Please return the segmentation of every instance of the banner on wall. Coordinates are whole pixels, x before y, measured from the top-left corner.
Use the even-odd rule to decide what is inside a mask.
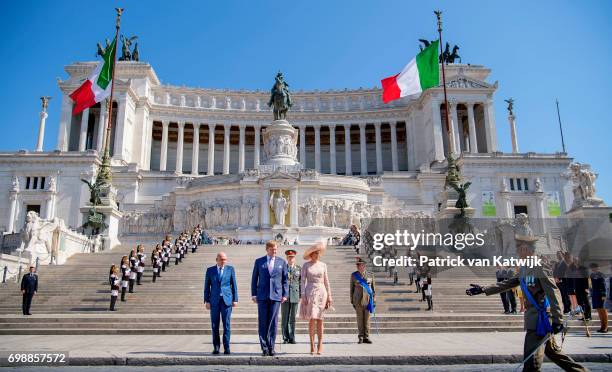
[[[558,191],[548,191],[547,193],[546,191],[547,207],[549,217],[557,217],[561,215],[560,197]]]
[[[483,191],[481,195],[482,205],[481,209],[482,216],[487,217],[496,217],[496,212],[495,195],[493,191]]]

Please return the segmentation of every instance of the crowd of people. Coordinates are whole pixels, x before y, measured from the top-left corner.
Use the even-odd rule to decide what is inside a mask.
[[[559,290],[561,295],[563,314],[578,320],[592,321],[592,310],[596,310],[600,320],[600,328],[597,332],[608,333],[608,310],[612,310],[612,276],[606,277],[600,270],[599,263],[591,263],[588,267],[577,257],[568,252],[558,251],[556,260],[553,264],[552,272],[555,283]],[[525,298],[520,286],[499,294],[504,308],[504,314],[517,314],[517,304],[519,307],[518,312],[525,313]],[[497,283],[502,282],[517,275],[519,269],[499,266],[496,272]],[[609,269],[612,273],[612,261]]]
[[[172,244],[170,235],[166,235],[162,242],[153,249],[150,256],[150,263],[152,270],[152,282],[155,283],[157,279],[162,277],[162,273],[171,267],[173,261],[175,266],[179,264],[191,250],[191,253],[195,253],[200,245],[207,236],[198,224],[191,232],[185,231],[178,236]],[[143,245],[139,244],[126,255],[122,256],[121,262],[117,265],[113,264],[110,269],[108,282],[111,290],[110,311],[116,311],[116,305],[119,295],[121,303],[126,301],[126,293],[134,293],[134,287],[142,284],[142,280],[146,264],[146,256]]]

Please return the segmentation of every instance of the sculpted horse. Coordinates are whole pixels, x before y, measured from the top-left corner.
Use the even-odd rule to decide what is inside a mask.
[[[280,120],[286,118],[286,114],[289,109],[292,105],[291,96],[288,89],[288,84],[284,81],[283,76],[280,71],[275,78],[275,83],[271,90],[271,96],[267,106],[273,107],[274,120]]]

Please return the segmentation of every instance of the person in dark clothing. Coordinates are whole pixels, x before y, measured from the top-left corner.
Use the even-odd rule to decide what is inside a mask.
[[[558,251],[557,256],[558,262],[554,266],[553,272],[553,276],[558,287],[561,293],[562,300],[563,304],[563,310],[564,314],[568,314],[571,310],[571,304],[567,289],[569,279],[567,278],[567,274],[568,266],[564,259],[562,251]]]
[[[496,279],[498,283],[503,282],[506,278],[506,272],[503,266],[498,266],[498,270],[496,272]],[[501,292],[500,295],[504,310],[504,314],[509,314],[510,312],[509,307],[508,298],[505,292]]]
[[[580,263],[577,258],[575,259],[576,265],[576,271],[574,276],[576,297],[577,302],[581,307],[583,312],[584,320],[591,321],[591,306],[589,300],[589,275],[587,270],[581,262]]]
[[[606,289],[605,278],[599,269],[599,265],[593,262],[590,266],[592,272],[590,276],[591,282],[591,291],[592,307],[597,310],[600,321],[600,329],[596,332],[603,333],[608,333],[608,313],[604,305],[606,297]]]
[[[22,278],[21,283],[21,292],[23,296],[22,307],[23,315],[33,315],[30,313],[30,309],[33,296],[37,293],[38,285],[38,278],[35,266],[30,266],[29,273],[25,274]]]

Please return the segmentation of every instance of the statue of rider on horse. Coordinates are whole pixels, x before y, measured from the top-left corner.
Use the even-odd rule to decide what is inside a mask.
[[[282,120],[286,118],[286,114],[290,107],[293,105],[290,92],[289,93],[288,84],[284,80],[282,72],[278,72],[275,78],[275,83],[271,90],[271,96],[268,105],[269,107],[273,106],[274,120]]]

